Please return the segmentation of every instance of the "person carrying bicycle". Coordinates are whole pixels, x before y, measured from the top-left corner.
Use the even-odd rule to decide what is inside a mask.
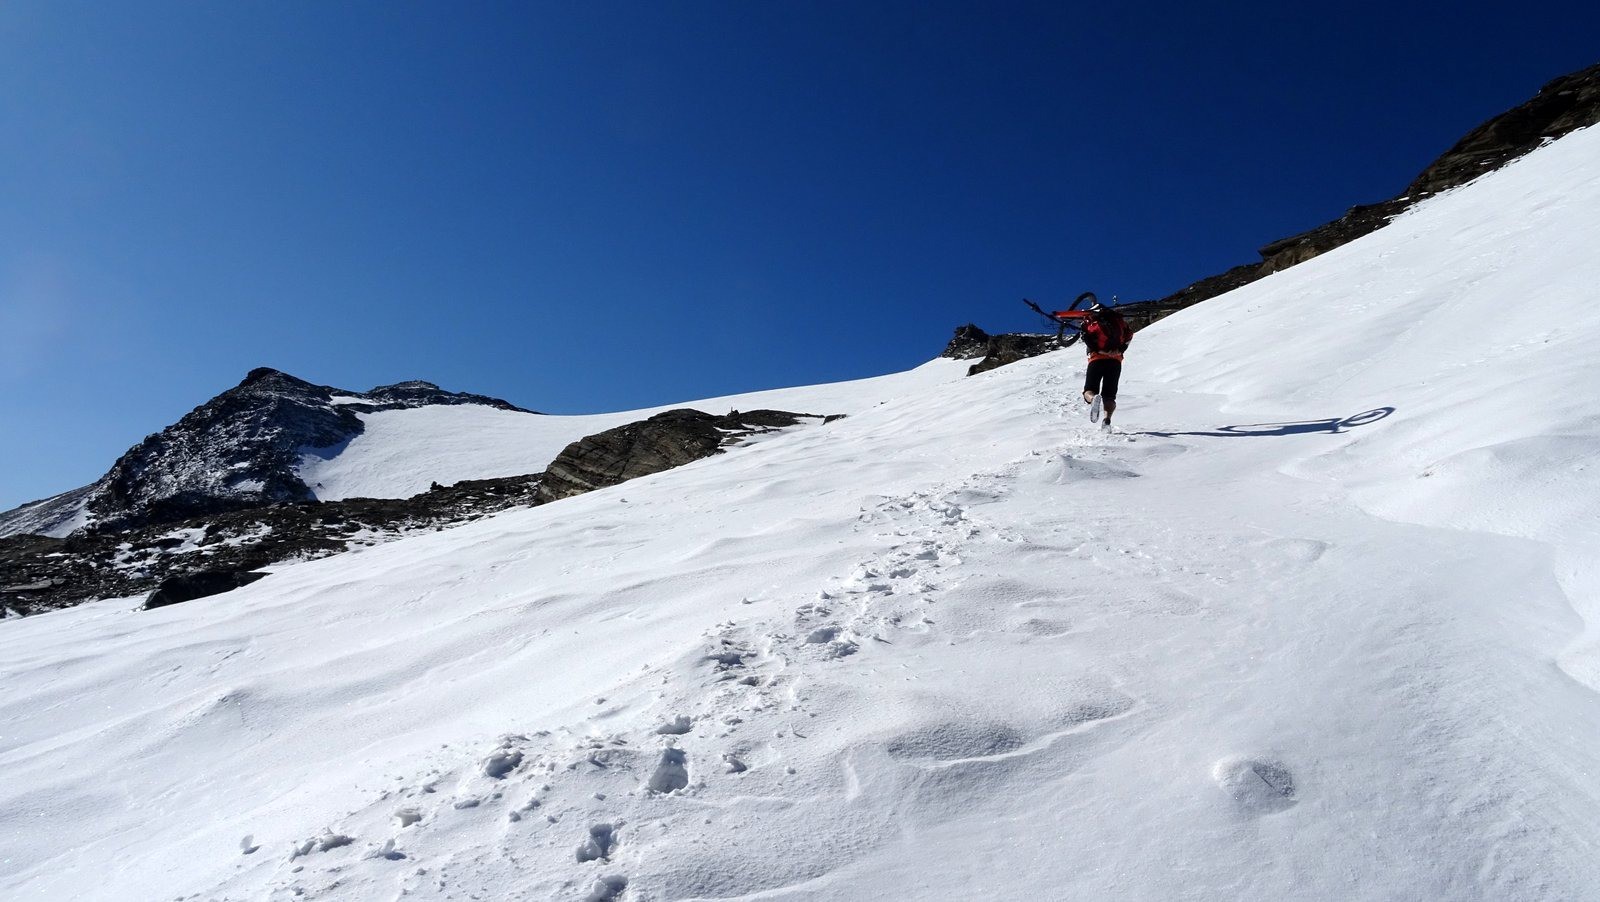
[[[1083,395],[1085,403],[1090,405],[1090,422],[1101,422],[1102,405],[1104,413],[1102,429],[1109,432],[1116,402],[1124,354],[1134,332],[1126,321],[1114,308],[1101,304],[1091,292],[1085,292],[1072,307],[1086,299],[1091,302],[1086,309],[1071,309],[1050,313],[1052,318],[1068,326],[1077,328],[1084,342],[1088,358]]]

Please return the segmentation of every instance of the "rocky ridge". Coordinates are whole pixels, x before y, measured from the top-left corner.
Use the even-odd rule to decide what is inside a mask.
[[[1160,299],[1123,304],[1121,310],[1137,329],[1180,310],[1313,258],[1377,230],[1421,200],[1461,186],[1571,131],[1600,123],[1600,63],[1548,82],[1534,97],[1474,128],[1425,168],[1396,196],[1379,202],[1351,207],[1342,217],[1311,230],[1271,242],[1258,250],[1260,261],[1240,265],[1201,280]]]
[[[979,361],[968,368],[967,376],[975,375],[1059,348],[1063,346],[1055,335],[1029,333],[1010,333],[991,335],[974,324],[968,324],[957,328],[955,334],[940,356],[959,360],[974,359]]]
[[[559,500],[702,459],[718,452],[725,444],[740,441],[748,435],[795,425],[805,418],[828,420],[833,418],[768,410],[733,412],[719,417],[695,409],[677,409],[660,413],[645,420],[608,430],[571,443],[548,467],[534,497],[541,503]]]
[[[1600,63],[1548,82],[1534,97],[1473,129],[1419,173],[1401,193],[1384,201],[1351,207],[1342,217],[1311,230],[1271,242],[1259,249],[1259,261],[1239,265],[1198,281],[1160,299],[1123,303],[1117,308],[1136,330],[1184,309],[1320,255],[1379,229],[1416,203],[1465,184],[1571,131],[1600,123]],[[992,336],[970,323],[959,328],[941,356],[963,359],[983,358],[968,371],[974,375],[1058,348],[1054,336],[1025,333]]]
[[[308,382],[271,368],[257,368],[242,381],[131,448],[96,483],[0,514],[0,536],[30,533],[60,537],[78,531],[109,532],[167,524],[281,503],[314,500],[312,490],[297,476],[296,467],[307,450],[338,449],[365,429],[359,414],[432,405],[472,404],[530,413],[503,400],[475,394],[450,392],[428,382],[410,381],[357,393]]]

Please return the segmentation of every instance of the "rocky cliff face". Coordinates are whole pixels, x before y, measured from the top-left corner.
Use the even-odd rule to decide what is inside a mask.
[[[295,472],[305,450],[335,448],[360,434],[364,427],[358,413],[433,405],[479,404],[509,410],[522,410],[505,401],[474,394],[447,392],[430,383],[414,381],[357,392],[316,385],[268,367],[252,370],[239,385],[220,394],[159,433],[150,436],[124,454],[100,480],[87,487],[0,514],[0,536],[29,533],[59,536],[81,530],[111,532],[312,499],[312,493]]]
[[[987,332],[976,325],[970,323],[957,328],[953,337],[939,356],[959,360],[980,358],[985,355],[990,336]]]
[[[968,368],[967,376],[975,375],[1062,347],[1056,336],[1030,333],[1011,333],[991,335],[972,323],[957,329],[952,339],[940,356],[955,359],[975,359],[979,361]]]

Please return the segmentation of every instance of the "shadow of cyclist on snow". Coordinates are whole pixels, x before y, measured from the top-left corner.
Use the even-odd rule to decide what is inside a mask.
[[[1163,437],[1184,436],[1227,437],[1273,437],[1306,434],[1339,434],[1349,429],[1372,424],[1387,417],[1396,410],[1392,407],[1381,407],[1339,419],[1333,418],[1322,420],[1222,426],[1216,431],[1163,432],[1159,431],[1149,431],[1138,434]]]

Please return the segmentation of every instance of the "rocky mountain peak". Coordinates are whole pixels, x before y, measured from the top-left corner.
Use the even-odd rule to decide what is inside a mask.
[[[419,380],[412,380],[376,387],[360,395],[374,406],[370,409],[390,409],[431,405],[476,404],[506,410],[534,413],[500,399],[477,394],[449,392],[430,382]],[[357,410],[365,410],[365,406],[357,405]]]
[[[258,367],[249,371],[239,385],[241,387],[263,382],[291,383],[311,387],[311,383],[306,382],[284,372],[270,367]]]
[[[251,369],[242,381],[191,411],[176,423],[144,439],[120,457],[105,476],[92,485],[0,514],[0,536],[24,533],[59,535],[83,529],[110,532],[283,503],[313,500],[313,494],[296,472],[307,451],[339,447],[364,432],[363,414],[433,405],[477,404],[504,410],[532,413],[503,400],[476,394],[449,392],[430,382],[413,379],[360,393],[315,384],[270,367]]]
[[[984,330],[975,324],[970,323],[957,328],[952,338],[940,355],[941,357],[955,359],[972,359],[984,356],[991,336]]]

